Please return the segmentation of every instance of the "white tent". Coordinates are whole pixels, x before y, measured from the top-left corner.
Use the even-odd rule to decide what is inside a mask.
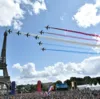
[[[100,84],[94,85],[93,83],[92,85],[86,84],[87,85],[82,85],[76,86],[80,89],[89,88],[92,90],[100,90]]]

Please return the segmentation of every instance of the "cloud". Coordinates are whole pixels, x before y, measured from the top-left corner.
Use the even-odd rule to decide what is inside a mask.
[[[20,27],[24,24],[22,22],[18,20],[15,20],[13,21],[14,29],[19,30],[22,28]]]
[[[78,9],[78,12],[73,16],[73,20],[75,20],[77,22],[78,26],[86,28],[88,27],[98,25],[96,24],[100,23],[100,12],[99,14],[100,6],[100,0],[96,0],[96,3],[94,4],[87,3]]]
[[[35,14],[39,14],[40,12],[40,10],[47,10],[46,5],[44,1],[45,0],[38,0],[40,1],[36,1],[33,5],[33,10]]]
[[[60,15],[60,20],[63,21],[64,21],[65,17],[66,17],[66,13],[64,13],[61,17]]]
[[[33,2],[30,0],[15,0],[17,3],[24,4],[26,9],[27,9],[30,14],[31,12],[31,16],[33,11],[35,14],[39,14],[42,9],[43,11],[47,10],[47,8],[44,0],[36,0]],[[29,8],[30,5],[30,10]],[[28,6],[28,10],[27,8]]]
[[[0,17],[0,26],[13,26],[14,28],[15,29],[20,30],[23,24],[22,21],[22,19],[24,19],[26,12],[29,12],[30,15],[33,15],[33,13],[38,14],[39,14],[41,10],[47,10],[46,5],[44,1],[45,0],[36,0],[33,2],[30,0],[0,0],[0,14],[1,12]],[[24,8],[20,7],[23,6],[24,6]]]
[[[17,70],[21,70],[19,71],[22,72],[22,65],[21,67],[19,63],[16,64],[15,65],[14,63],[13,68],[19,69]]]
[[[35,67],[35,64],[33,63],[29,63],[23,66],[22,66],[18,63],[13,65],[13,68],[18,69],[21,73],[20,78],[19,76],[20,81],[19,79],[20,83],[21,83],[25,81],[28,81],[26,82],[27,84],[29,80],[31,84],[32,82],[36,83],[39,79],[40,80],[43,82],[49,82],[53,81],[53,82],[58,80],[62,80],[63,81],[73,76],[76,77],[82,77],[87,76],[87,75],[92,77],[99,76],[100,76],[100,56],[98,57],[91,57],[84,60],[80,63],[70,63],[72,62],[65,64],[63,62],[59,62],[53,65],[54,66],[50,66],[44,67],[45,68],[41,71],[37,71]]]
[[[0,0],[0,14],[1,12],[0,17],[0,26],[11,26],[13,21],[14,22],[17,21],[15,22],[19,21],[20,23],[19,19],[23,19],[24,17],[24,11],[21,9],[19,4],[18,3],[14,3],[14,1],[12,0],[6,1],[8,0]],[[21,23],[21,25],[22,25],[22,24]]]

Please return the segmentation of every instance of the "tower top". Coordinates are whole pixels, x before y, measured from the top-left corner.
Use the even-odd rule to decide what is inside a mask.
[[[3,43],[1,53],[1,61],[4,63],[6,63],[6,49],[7,37],[7,31],[4,32],[4,36]]]

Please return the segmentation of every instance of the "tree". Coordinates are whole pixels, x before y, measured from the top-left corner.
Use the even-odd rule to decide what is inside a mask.
[[[82,78],[76,78],[76,81],[77,85],[83,85],[84,83],[84,79]]]
[[[84,79],[85,84],[89,84],[91,80],[91,77],[89,76],[85,76]]]
[[[30,85],[30,89],[29,92],[31,92],[35,91],[35,86],[34,85]]]
[[[92,77],[89,83],[91,86],[93,84],[93,80]]]
[[[72,77],[71,76],[70,81],[76,81],[76,77]]]
[[[56,84],[62,84],[62,81],[58,80],[57,82],[56,80]]]
[[[24,86],[25,85],[19,85],[15,88],[17,88],[17,92],[20,93],[21,93],[21,91]]]
[[[99,83],[100,85],[100,77],[95,78],[97,79],[97,83]]]
[[[30,86],[28,83],[25,87],[25,90],[28,92],[30,92],[31,87]]]
[[[71,81],[69,80],[65,80],[64,83],[68,85],[69,88],[71,88]]]
[[[95,78],[93,78],[93,84],[96,85],[97,85],[97,79]]]

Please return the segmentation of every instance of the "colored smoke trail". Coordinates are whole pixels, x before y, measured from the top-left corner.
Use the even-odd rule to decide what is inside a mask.
[[[86,40],[93,41],[98,41],[98,40],[86,38],[74,36],[68,35],[59,34],[55,33],[48,32],[44,32],[44,33],[49,34],[60,36],[65,37],[73,38]]]
[[[60,28],[50,27],[48,28],[59,30],[70,32],[74,33],[81,34],[88,36],[100,37],[100,35],[87,33],[83,32],[77,31],[66,29]]]
[[[45,45],[55,46],[59,47],[63,47],[67,48],[65,47],[77,49],[90,50],[89,48],[78,47],[74,46],[66,45],[54,44],[46,43],[42,43]]]
[[[48,36],[45,36],[37,35],[41,38],[45,38],[45,39],[58,41],[68,43],[81,45],[94,47],[100,47],[100,45],[90,44],[92,43],[87,43],[79,42],[71,40],[66,40],[58,38],[56,38]]]
[[[100,47],[100,45],[93,44],[91,43],[87,43],[79,42],[71,40],[67,40],[58,38],[55,38],[50,36],[46,36],[34,34],[29,34],[29,35],[34,37],[38,36],[40,38],[44,38],[45,39],[57,41],[63,42],[69,44],[67,43],[72,44],[76,44],[86,46],[96,47]],[[26,33],[22,33],[20,34],[26,35]]]
[[[45,49],[49,51],[54,51],[65,52],[72,53],[85,54],[90,54],[95,55],[100,54],[100,53],[89,52],[85,52],[81,51],[83,52],[79,51],[68,50],[64,50],[52,49]]]

